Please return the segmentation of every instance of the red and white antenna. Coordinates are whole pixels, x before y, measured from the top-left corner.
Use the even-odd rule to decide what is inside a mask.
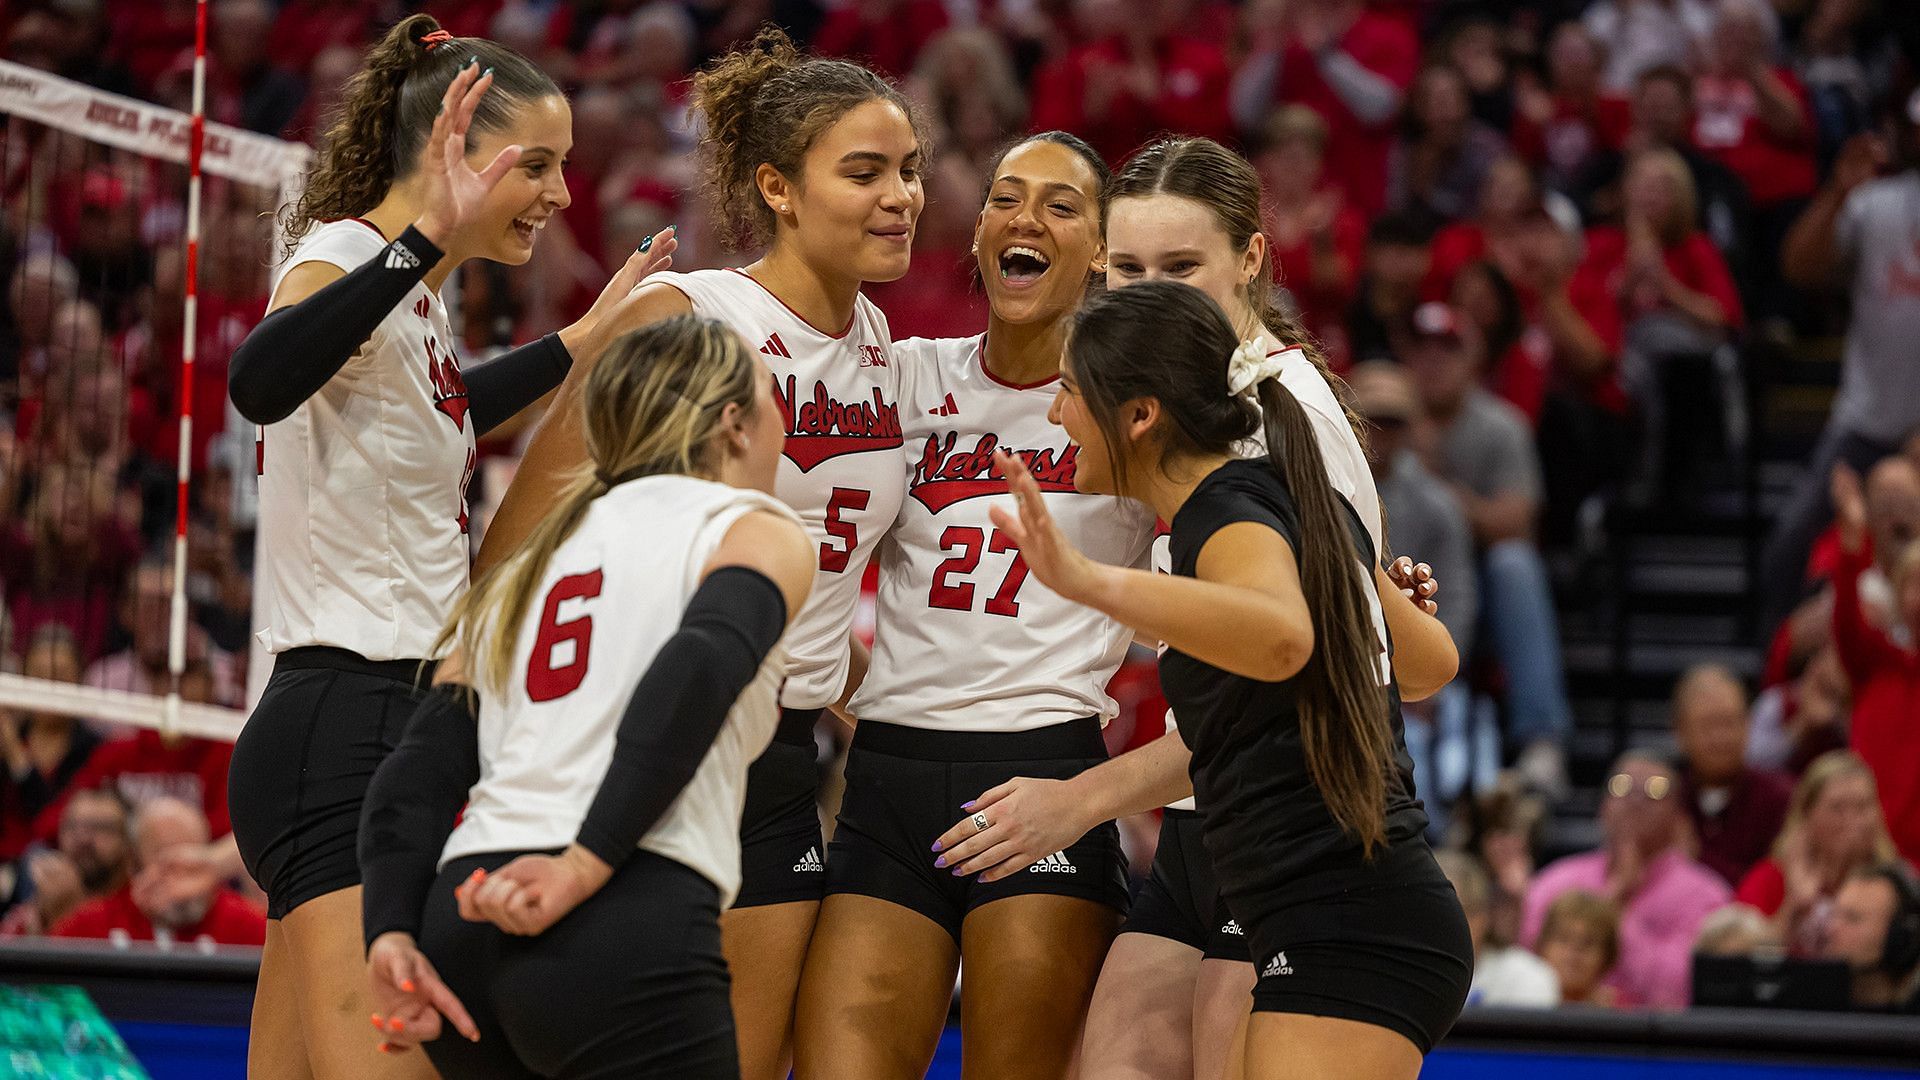
[[[161,728],[162,735],[172,735],[177,729],[181,706],[180,685],[186,658],[188,604],[185,590],[191,470],[195,362],[197,350],[197,291],[199,247],[201,231],[202,162],[205,128],[205,97],[208,0],[197,0],[188,165],[189,169],[185,265],[183,336],[178,384],[179,414],[175,537],[168,662],[170,675]]]

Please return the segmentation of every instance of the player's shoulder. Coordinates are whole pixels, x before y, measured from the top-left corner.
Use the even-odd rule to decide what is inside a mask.
[[[308,261],[334,261],[338,257],[350,258],[356,267],[389,245],[387,238],[369,222],[360,218],[344,218],[314,224],[300,239],[285,265],[289,268]]]

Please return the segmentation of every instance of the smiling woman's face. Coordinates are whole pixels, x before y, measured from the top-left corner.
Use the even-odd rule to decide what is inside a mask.
[[[1063,318],[1078,309],[1090,276],[1105,266],[1099,207],[1100,181],[1093,168],[1078,152],[1058,143],[1036,139],[1014,148],[1001,159],[975,229],[978,266],[994,315],[1006,323],[1021,324]]]

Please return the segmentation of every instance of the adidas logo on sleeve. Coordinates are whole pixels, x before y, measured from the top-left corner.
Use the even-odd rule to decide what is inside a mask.
[[[808,850],[791,869],[796,872],[824,872],[824,865],[815,847],[810,846]]]
[[[1056,873],[1077,874],[1078,870],[1068,859],[1062,850],[1046,856],[1028,868],[1028,873]]]
[[[1270,977],[1292,975],[1294,969],[1288,964],[1285,951],[1278,952],[1262,971],[1262,977]]]
[[[418,256],[397,239],[389,245],[384,264],[387,269],[415,269],[422,263]]]

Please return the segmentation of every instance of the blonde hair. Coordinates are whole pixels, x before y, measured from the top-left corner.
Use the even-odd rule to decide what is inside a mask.
[[[1777,935],[1765,915],[1755,908],[1743,903],[1732,903],[1714,911],[1703,921],[1695,940],[1694,952],[1711,956],[1728,956],[1747,955],[1759,950],[1778,947]]]
[[[709,475],[718,468],[716,440],[725,406],[732,402],[750,416],[755,402],[755,381],[766,373],[739,335],[717,320],[681,314],[619,338],[589,373],[581,394],[582,429],[589,460],[563,488],[554,507],[513,554],[483,575],[459,602],[435,644],[435,656],[457,645],[475,684],[500,693],[508,683],[517,633],[553,553],[582,522],[591,503],[620,482],[661,474]]]
[[[1583,924],[1598,930],[1605,959],[1602,970],[1609,971],[1618,963],[1620,948],[1620,908],[1615,902],[1590,891],[1575,889],[1562,894],[1549,905],[1535,945],[1535,953],[1542,951],[1550,938],[1571,925]]]
[[[1852,750],[1838,749],[1823,754],[1810,763],[1792,793],[1787,814],[1770,855],[1777,861],[1785,859],[1795,838],[1806,828],[1808,818],[1829,785],[1838,779],[1857,776],[1865,780],[1875,808],[1875,835],[1870,863],[1894,862],[1899,856],[1888,830],[1880,803],[1874,774],[1863,758]]]
[[[1673,188],[1674,202],[1671,221],[1656,223],[1656,228],[1663,243],[1674,243],[1695,230],[1698,219],[1698,194],[1691,172],[1684,159],[1674,150],[1664,147],[1654,147],[1635,152],[1628,166],[1629,173],[1643,167],[1657,170]]]

